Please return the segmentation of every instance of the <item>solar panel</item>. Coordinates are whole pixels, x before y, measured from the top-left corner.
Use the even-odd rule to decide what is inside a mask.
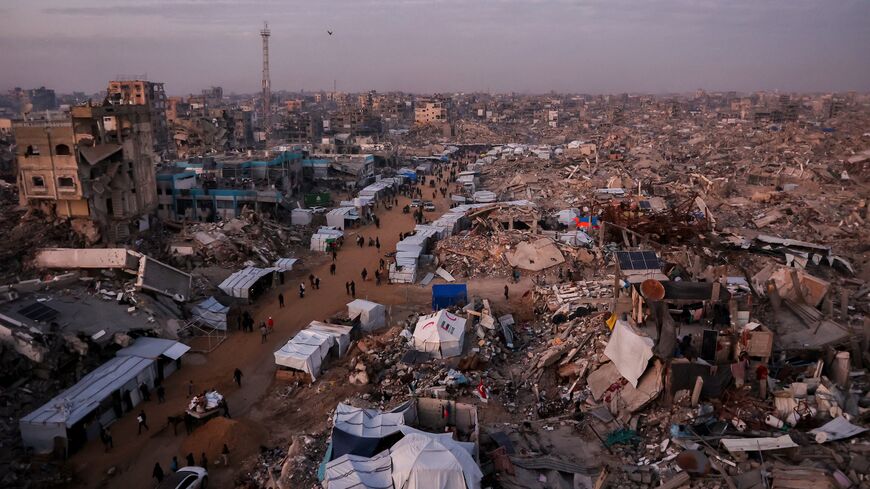
[[[651,209],[651,205],[649,201],[645,201],[645,200],[639,202],[639,207],[642,209]]]
[[[660,269],[660,263],[655,252],[649,251],[618,251],[616,253],[619,264],[621,270],[655,270]]]
[[[34,303],[19,309],[18,313],[27,318],[36,321],[44,322],[45,321],[50,321],[54,319],[58,316],[58,311],[55,310],[38,302]]]

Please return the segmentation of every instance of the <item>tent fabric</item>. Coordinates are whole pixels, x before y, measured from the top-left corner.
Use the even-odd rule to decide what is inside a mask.
[[[411,434],[405,436],[391,448],[390,453],[392,461],[392,476],[394,487],[406,489],[479,489],[483,473],[466,449],[454,442],[421,434]]]
[[[351,341],[352,326],[337,325],[318,321],[311,321],[305,330],[315,332],[331,335],[339,346],[338,356],[342,358],[349,348]]]
[[[308,373],[314,382],[319,374],[323,360],[327,357],[329,350],[335,342],[335,338],[329,334],[314,331],[302,330],[278,350],[274,352],[275,362],[278,365],[302,371]]]
[[[293,258],[280,258],[275,261],[274,266],[278,271],[292,271],[295,263],[300,260]]]
[[[274,268],[261,268],[249,266],[232,274],[219,285],[220,289],[230,296],[241,298],[248,298],[250,289],[254,284],[262,278],[277,270]]]
[[[640,377],[646,371],[649,361],[653,356],[654,341],[649,337],[638,331],[626,321],[618,320],[615,325],[609,341],[604,351],[604,355],[608,357],[613,362],[620,374],[636,388]]]
[[[212,296],[193,306],[191,311],[194,318],[205,324],[209,325],[215,329],[224,331],[227,330],[227,315],[230,308],[222,304]]]
[[[332,455],[333,459],[349,454],[352,455],[368,457],[372,456],[395,445],[404,435],[399,431],[390,434],[382,437],[365,437],[346,432],[333,426],[331,438],[333,450]]]
[[[446,307],[467,303],[467,288],[466,284],[437,284],[432,286],[432,297],[433,309],[442,309]]]
[[[359,316],[360,320],[361,328],[366,331],[372,331],[386,326],[385,313],[385,308],[383,305],[373,302],[360,299],[357,299],[347,304],[348,310],[348,315],[352,318]]]
[[[324,480],[325,486],[331,489],[393,489],[392,474],[392,463],[389,452],[385,450],[370,458],[366,457],[347,454],[327,463]]]
[[[431,315],[424,316],[419,319],[416,325],[413,337],[414,348],[420,351],[432,353],[434,357],[443,358],[461,355],[462,351],[466,322],[466,318],[454,315],[443,309]]]
[[[386,413],[373,409],[363,409],[339,402],[336,410],[334,422],[335,427],[350,434],[363,437],[383,437],[398,432],[405,421],[403,412]]]

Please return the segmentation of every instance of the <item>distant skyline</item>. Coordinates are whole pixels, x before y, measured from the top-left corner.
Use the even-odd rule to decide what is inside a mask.
[[[147,74],[150,80],[164,82],[169,95],[187,95],[216,84],[227,92],[257,93],[260,87],[261,47],[259,32],[265,20],[271,27],[271,76],[273,91],[331,90],[335,79],[339,91],[474,92],[674,93],[703,89],[711,91],[870,91],[870,0],[309,0],[4,0],[0,7],[0,90],[45,86],[61,92],[99,92],[118,74]]]

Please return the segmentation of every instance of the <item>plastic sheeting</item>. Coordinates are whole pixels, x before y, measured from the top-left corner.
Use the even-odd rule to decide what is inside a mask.
[[[432,353],[434,357],[443,358],[461,355],[467,319],[463,317],[454,315],[443,309],[433,314],[421,317],[416,325],[413,337],[414,348],[420,351]]]
[[[383,305],[373,302],[360,299],[357,299],[347,304],[349,317],[354,318],[359,316],[361,328],[365,331],[372,331],[386,326],[385,309]]]
[[[620,374],[636,388],[638,384],[639,379],[646,370],[649,362],[653,355],[654,341],[631,326],[627,321],[619,320],[615,325],[609,341],[604,351],[604,355],[608,357],[613,362]]]
[[[391,413],[382,412],[378,410],[358,408],[344,403],[338,403],[335,415],[334,426],[348,433],[364,437],[382,437],[400,431],[401,427],[405,422],[403,412]]]
[[[193,306],[192,311],[193,318],[218,330],[227,330],[227,314],[230,308],[220,303],[212,296]]]

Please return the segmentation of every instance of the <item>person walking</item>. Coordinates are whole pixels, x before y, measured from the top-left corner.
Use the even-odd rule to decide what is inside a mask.
[[[158,403],[164,403],[165,401],[165,387],[161,384],[157,387],[156,391],[158,399]]]
[[[300,283],[299,288],[299,296],[300,298],[304,298],[305,291],[305,287],[304,283]],[[313,285],[313,279],[312,281],[312,287]]]
[[[159,463],[160,462],[156,462],[154,467],[152,471],[152,477],[157,480],[157,483],[160,484],[164,478],[165,475],[163,470]]]
[[[334,248],[332,251],[332,260],[334,263],[337,259],[337,252]]]
[[[376,281],[376,285],[379,286],[380,286],[381,282],[381,275],[380,270],[376,270],[374,273]]]
[[[268,331],[266,326],[263,322],[260,327],[261,337],[261,344],[266,343],[267,341],[267,337]]]
[[[241,370],[239,368],[235,368],[234,372],[233,373],[233,378],[236,383],[237,383],[238,387],[241,387],[241,380],[243,375]]]
[[[220,402],[220,406],[223,411],[223,416],[229,419],[231,419],[231,417],[229,411],[228,404],[226,398],[223,398]]]
[[[366,268],[363,268],[361,272],[362,281],[365,281],[367,277],[368,273]]]
[[[223,447],[221,453],[221,459],[222,463],[225,467],[229,465],[229,456],[230,452],[228,447],[227,444],[223,444]]]
[[[350,295],[350,283],[349,281],[345,283],[346,289],[346,295]]]
[[[200,463],[200,467],[207,468],[208,466],[208,461],[205,452],[202,452],[201,454]]]
[[[317,276],[315,276],[314,288],[317,290],[321,289],[320,288],[320,278]]]
[[[381,269],[385,269],[385,262],[383,258],[380,258],[379,263],[379,268]]]
[[[270,316],[269,316],[266,324],[269,331],[270,332],[272,332],[274,328],[274,321],[272,317]]]
[[[284,296],[283,293],[279,293],[278,296],[279,308],[284,308],[285,306]]]
[[[356,282],[352,281],[350,283],[350,289],[352,297],[354,298],[356,297],[355,292],[355,283]]]
[[[186,457],[186,466],[195,466],[196,461],[194,456],[192,452],[189,452]]]
[[[113,447],[113,442],[111,433],[108,427],[103,427],[100,432],[100,436],[101,440],[104,445],[105,452],[109,452]]]
[[[504,288],[504,296],[507,301],[509,298],[509,289],[508,285],[505,285]]]
[[[312,272],[309,276],[310,285],[313,287],[314,285],[314,281],[315,277],[313,273]]]
[[[331,275],[335,275],[336,273],[336,265],[337,264],[333,263],[330,266],[330,273]]]
[[[151,431],[147,424],[147,418],[144,410],[140,410],[138,417],[137,415],[138,427],[138,431],[137,435],[141,434],[142,428],[145,428],[146,431]]]
[[[178,456],[173,456],[171,461],[170,464],[170,469],[173,473],[177,472],[179,467],[179,463],[177,457]]]
[[[379,252],[381,246],[378,238],[376,236],[375,245],[378,252]]]

